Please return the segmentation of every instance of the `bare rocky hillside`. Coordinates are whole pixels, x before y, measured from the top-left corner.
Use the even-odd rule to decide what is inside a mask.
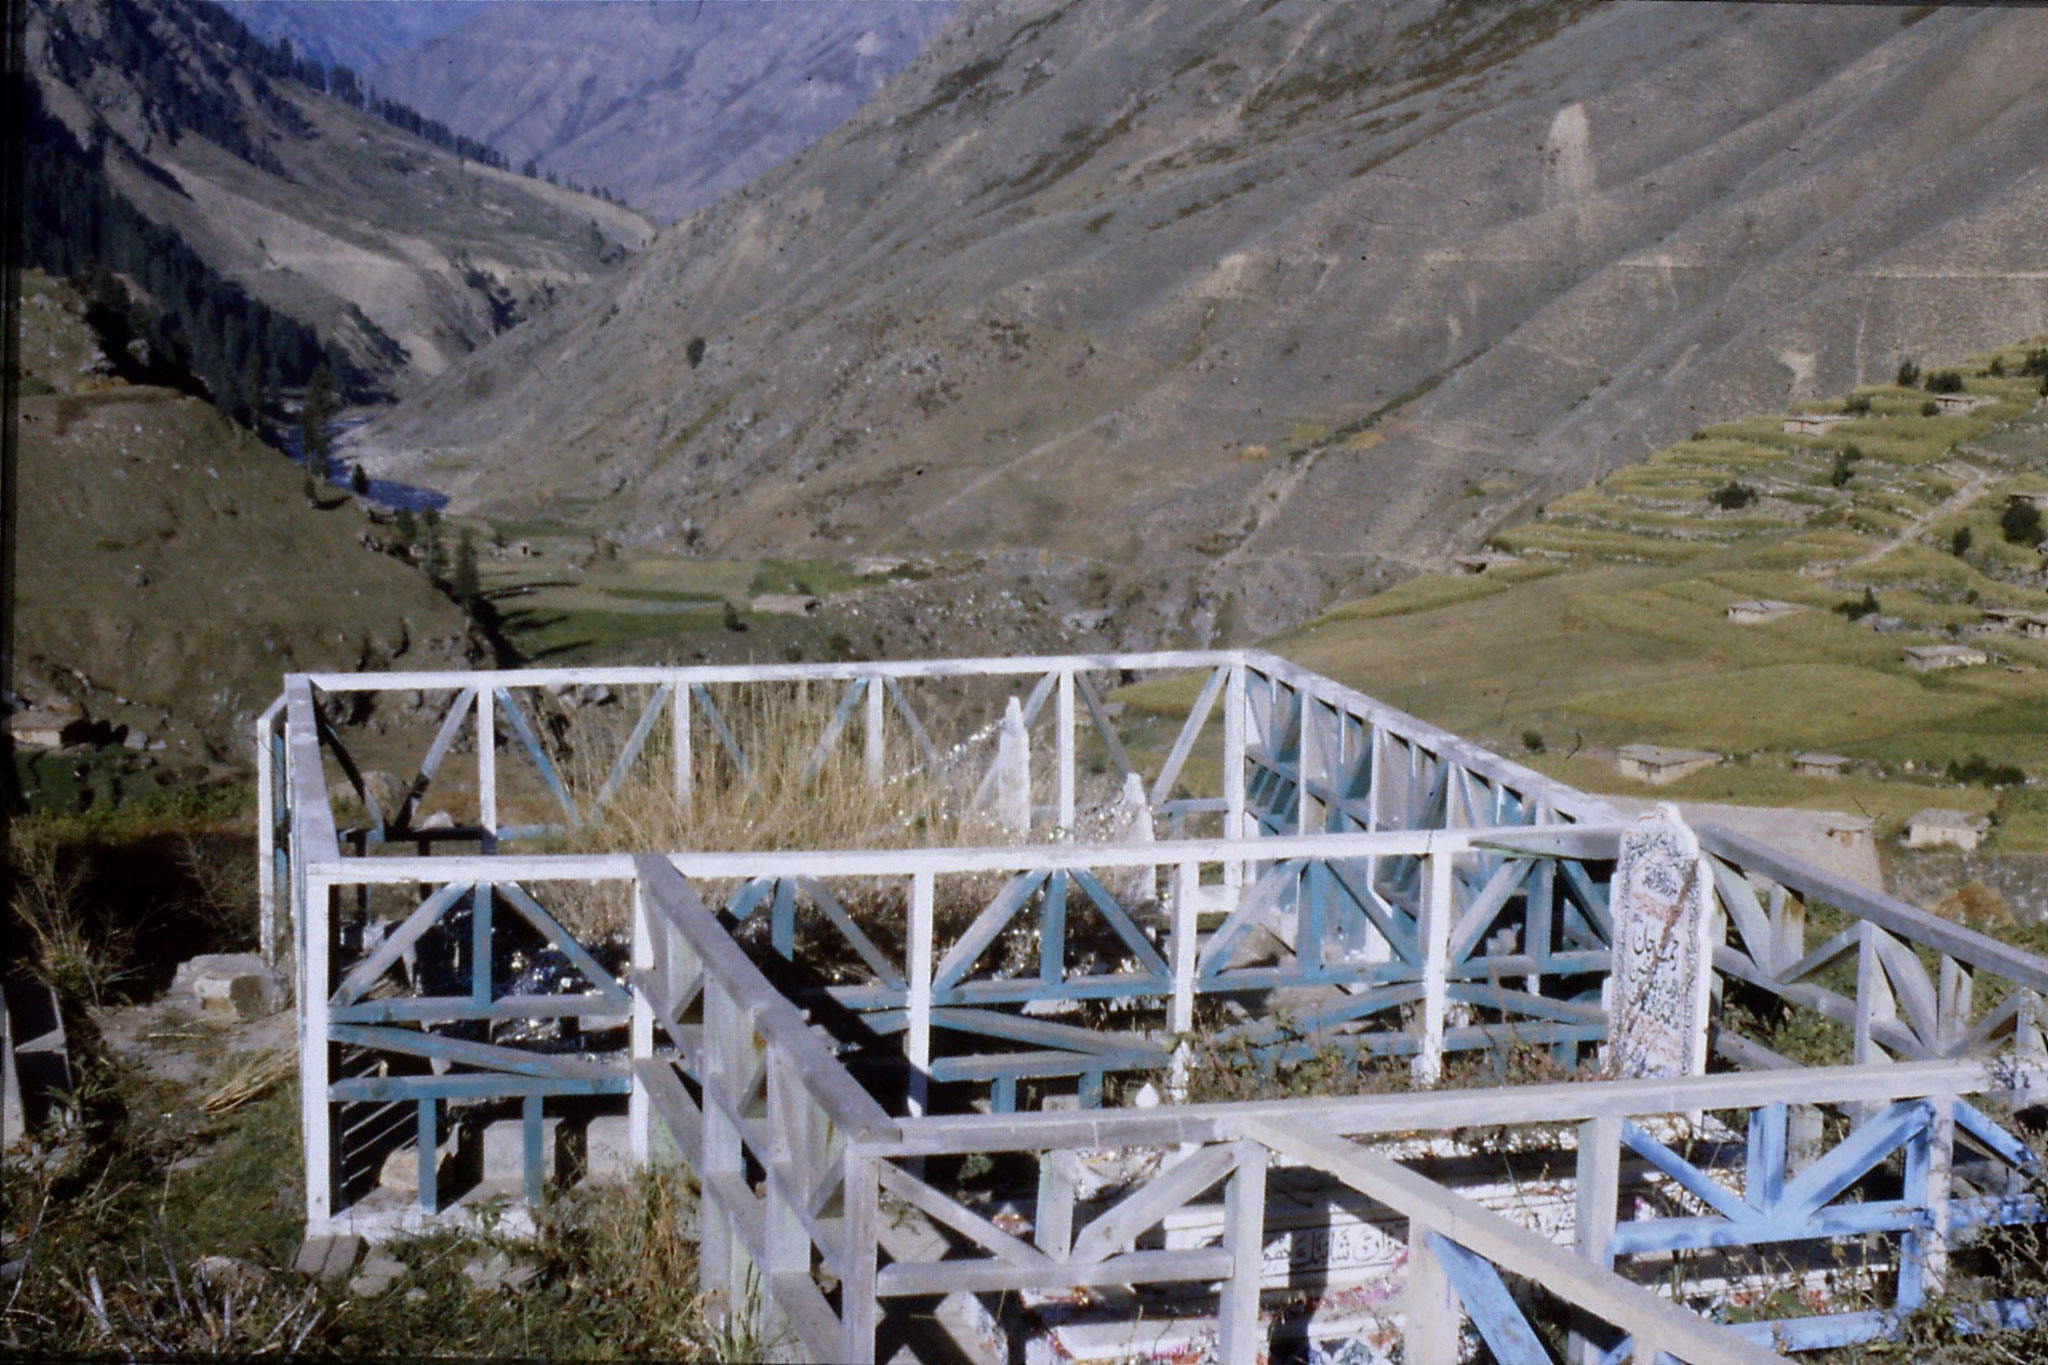
[[[698,534],[709,551],[1035,548],[1052,566],[1090,566],[1106,606],[1143,597],[1183,638],[1273,630],[1337,591],[1477,543],[1504,520],[1708,422],[1888,375],[1903,353],[1950,354],[2047,327],[2048,14],[2028,10],[1393,0],[1371,4],[1007,0],[965,8],[905,72],[832,137],[672,230],[626,271],[467,359],[369,433],[364,447],[385,469],[428,470],[467,507],[577,519],[647,544]]]
[[[359,371],[400,391],[612,266],[651,236],[652,224],[627,209],[459,157],[296,80],[271,78],[250,67],[203,18],[197,0],[148,0],[107,6],[34,0],[27,10],[27,66],[44,106],[97,162],[114,192],[184,239],[214,271],[342,348]]]
[[[601,185],[664,222],[673,220],[750,181],[836,127],[904,66],[947,19],[953,5],[925,0],[807,0],[803,4],[713,3],[618,4],[502,1],[468,8],[479,16],[458,31],[427,40],[374,69],[375,86],[505,151],[516,167],[529,159],[582,185]]]

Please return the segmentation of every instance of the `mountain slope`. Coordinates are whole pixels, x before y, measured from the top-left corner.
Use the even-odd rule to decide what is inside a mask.
[[[403,4],[380,0],[223,0],[222,7],[253,31],[273,42],[289,41],[297,53],[327,66],[342,65],[371,78],[384,66],[436,38],[461,31],[487,11],[473,0],[407,0]]]
[[[115,380],[83,316],[84,303],[69,286],[32,271],[23,275],[18,500],[12,688],[32,705],[141,733],[168,746],[166,758],[246,761],[248,724],[275,694],[285,671],[390,666],[454,667],[482,656],[464,615],[414,568],[361,544],[376,529],[354,504],[336,497],[309,508],[299,470],[202,401],[163,388]]]
[[[810,0],[798,5],[728,1],[626,5],[558,0],[498,0],[492,4],[280,3],[268,0],[237,9],[260,32],[329,50],[352,39],[388,53],[361,71],[375,87],[505,151],[515,167],[529,160],[576,183],[603,186],[665,222],[702,206],[807,146],[846,118],[910,60],[952,12],[952,4],[915,0]],[[423,10],[417,41],[394,45],[383,10]],[[435,34],[432,25],[461,25]]]
[[[470,506],[555,509],[653,541],[699,526],[712,549],[1017,545],[1126,567],[1197,636],[1232,619],[1253,632],[1295,620],[1334,588],[1472,544],[1507,516],[1714,419],[1888,374],[1905,348],[1955,352],[2048,326],[2048,281],[2037,252],[2048,217],[2048,16],[2037,12],[1404,0],[1376,5],[1022,1],[966,10],[898,80],[817,148],[681,225],[598,293],[499,340],[367,435],[386,465],[436,464]]]
[[[38,0],[29,7],[25,52],[38,99],[115,194],[184,240],[216,272],[268,305],[313,327],[373,384],[402,389],[546,304],[556,293],[596,276],[645,240],[651,226],[627,210],[458,157],[343,101],[252,65],[250,39],[230,19],[191,0],[117,0],[105,5],[61,5]]]

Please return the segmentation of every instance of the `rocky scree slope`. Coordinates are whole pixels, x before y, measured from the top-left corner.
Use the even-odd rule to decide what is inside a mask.
[[[235,24],[190,0],[122,0],[102,6],[31,0],[26,13],[25,64],[43,105],[100,164],[114,190],[152,220],[175,231],[217,272],[275,309],[312,325],[374,383],[399,392],[623,259],[651,235],[651,223],[623,207],[467,161],[295,80],[272,78],[248,67],[224,36]]]
[[[432,465],[465,507],[576,517],[644,543],[697,534],[717,552],[1028,547],[1113,567],[1107,600],[1143,600],[1183,638],[1259,635],[1298,619],[1327,597],[1475,544],[1506,519],[1716,418],[1767,409],[1889,374],[1903,352],[1952,353],[2048,326],[2048,280],[2037,251],[2048,225],[2048,13],[1997,10],[1396,0],[1370,4],[1006,0],[966,8],[876,100],[814,148],[678,226],[617,277],[472,356],[367,434],[361,452],[393,470]]]

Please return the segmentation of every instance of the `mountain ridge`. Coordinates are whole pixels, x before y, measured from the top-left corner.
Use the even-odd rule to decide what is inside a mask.
[[[850,122],[806,153],[670,231],[644,259],[584,300],[505,337],[364,434],[363,454],[394,469],[432,466],[467,507],[550,509],[652,544],[696,528],[710,548],[1027,548],[1107,564],[1166,600],[1184,632],[1283,627],[1338,589],[1403,572],[1479,541],[1503,521],[1701,423],[1884,374],[1906,347],[1956,352],[2048,326],[2048,283],[2027,250],[2048,210],[2036,149],[2048,135],[2048,16],[2012,11],[1780,11],[1778,7],[1423,3],[1333,9],[1283,0],[1250,17],[1235,6],[1014,2],[967,11]],[[530,366],[559,380],[542,392],[511,381]],[[700,368],[681,357],[689,336],[707,338]]]
[[[181,238],[215,274],[280,313],[311,326],[375,388],[401,391],[568,289],[602,273],[651,236],[652,224],[621,207],[505,172],[424,140],[298,79],[269,75],[249,58],[267,53],[223,11],[186,0],[124,0],[104,7],[65,6],[34,0],[27,10],[26,70],[39,99],[109,188],[146,218]]]

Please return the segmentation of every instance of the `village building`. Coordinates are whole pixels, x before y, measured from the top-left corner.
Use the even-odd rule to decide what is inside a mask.
[[[2028,505],[2048,515],[2048,491],[2016,491],[2007,493],[2007,504],[2013,506]]]
[[[1653,785],[1667,785],[1695,772],[1720,763],[1721,756],[1712,752],[1645,744],[1623,746],[1617,753],[1616,767],[1624,776]]]
[[[1853,415],[1840,413],[1798,415],[1784,420],[1783,431],[1788,434],[1824,437],[1835,427],[1853,420]]]
[[[1452,563],[1461,574],[1473,576],[1484,574],[1497,566],[1516,562],[1515,556],[1492,550],[1454,556]]]
[[[1934,671],[1943,669],[1979,666],[1988,663],[1988,655],[1983,651],[1965,645],[1945,644],[1938,645],[1908,646],[1902,650],[1902,659],[1909,668],[1915,671]]]
[[[10,737],[15,747],[25,749],[56,750],[65,747],[64,731],[75,722],[75,717],[46,709],[35,708],[18,712],[9,717],[7,722]]]
[[[1910,815],[1905,828],[1904,841],[1907,848],[1953,847],[1965,851],[1974,851],[1979,847],[1989,827],[1988,817],[1939,808],[1927,808]]]
[[[819,598],[803,594],[767,594],[752,598],[749,609],[755,614],[800,616],[815,613],[822,605]]]
[[[1797,775],[1813,777],[1836,778],[1842,777],[1854,760],[1844,756],[1820,753],[1801,753],[1793,756],[1791,762],[1792,771]]]
[[[1965,414],[1990,404],[1996,400],[1989,395],[1957,393],[1937,395],[1934,400],[1937,404],[1940,412],[1945,415]]]
[[[1801,605],[1778,600],[1761,599],[1734,603],[1727,607],[1726,613],[1728,621],[1740,625],[1750,625],[1778,619],[1805,610]]]
[[[1983,620],[1986,628],[2004,633],[2015,634],[2034,639],[2048,639],[2048,612],[2022,608],[1986,608],[1983,612]]]

